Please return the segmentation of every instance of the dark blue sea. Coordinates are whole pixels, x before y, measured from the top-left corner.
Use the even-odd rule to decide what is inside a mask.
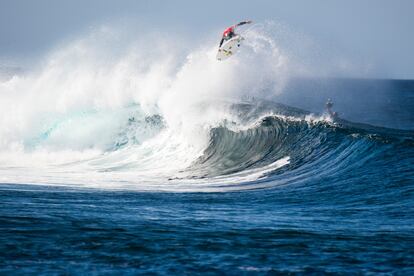
[[[64,161],[53,167],[36,150],[40,146],[59,153],[48,158],[59,160],[60,133],[74,122],[78,125],[99,121],[103,114],[94,112],[76,113],[42,124],[39,133],[25,134],[24,153],[14,148],[10,156],[3,153],[0,190],[0,274],[91,275],[135,274],[169,275],[193,275],[344,274],[414,275],[414,82],[402,80],[318,79],[291,80],[283,94],[271,101],[253,98],[230,106],[246,127],[234,129],[232,122],[222,123],[210,129],[207,145],[200,154],[179,172],[169,175],[168,164],[174,165],[174,159],[163,160],[159,155],[141,177],[138,162],[148,157],[130,144],[137,137],[136,128],[151,130],[144,133],[151,141],[167,123],[162,116],[154,115],[141,118],[131,113],[136,107],[127,107],[125,124],[112,145],[104,147],[104,152],[76,161]],[[126,164],[112,152],[133,151],[141,157]],[[333,103],[334,118],[326,113],[324,105],[329,97]],[[112,185],[125,179],[126,185]],[[178,151],[172,157],[179,159],[181,155]],[[31,150],[30,162],[25,159]],[[160,152],[165,155],[165,148],[159,148]],[[135,146],[146,144],[134,141]],[[100,179],[103,173],[111,176]],[[80,135],[75,139],[87,139]],[[168,143],[176,143],[170,138]]]

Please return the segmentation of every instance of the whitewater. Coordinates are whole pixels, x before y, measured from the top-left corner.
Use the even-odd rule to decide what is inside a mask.
[[[0,179],[4,182],[21,182],[57,184],[81,184],[99,186],[112,185],[129,186],[138,189],[175,189],[179,187],[174,178],[185,180],[193,176],[186,170],[201,157],[211,141],[212,129],[225,125],[237,132],[247,128],[254,128],[262,114],[258,114],[248,122],[243,122],[243,114],[238,114],[234,107],[248,97],[261,97],[270,98],[283,88],[288,62],[272,40],[259,32],[249,32],[245,34],[247,42],[242,53],[236,58],[224,63],[215,61],[216,46],[200,47],[189,54],[167,41],[160,40],[150,45],[142,45],[143,41],[131,41],[129,45],[115,53],[110,49],[118,41],[110,30],[101,30],[69,44],[49,54],[37,69],[22,76],[15,76],[1,84],[1,100],[0,165],[8,170],[3,170]],[[289,156],[285,156],[279,160],[271,160],[275,169],[288,163]],[[263,166],[263,174],[271,168],[266,162]],[[253,166],[257,176],[261,176],[258,166]],[[191,190],[195,185],[190,184],[185,187]],[[88,173],[88,180],[83,176]]]

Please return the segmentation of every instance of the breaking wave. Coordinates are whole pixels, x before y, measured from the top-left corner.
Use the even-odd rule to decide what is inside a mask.
[[[148,36],[138,41],[131,41],[111,29],[103,29],[58,49],[45,58],[46,63],[21,75],[17,74],[0,83],[0,181],[4,183],[31,183],[53,185],[70,185],[103,188],[160,191],[221,191],[265,188],[290,183],[296,183],[306,178],[348,170],[390,147],[390,141],[387,135],[365,127],[334,123],[326,118],[312,118],[305,112],[274,103],[289,77],[294,63],[263,30],[250,30],[245,33],[246,43],[238,55],[224,63],[215,61],[216,42],[211,41],[195,50],[189,50],[168,39],[156,39],[148,46]]]

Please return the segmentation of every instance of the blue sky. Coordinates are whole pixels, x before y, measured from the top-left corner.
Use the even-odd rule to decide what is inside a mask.
[[[117,0],[38,0],[34,1],[16,0],[0,0],[0,57],[14,57],[36,55],[47,50],[50,46],[72,35],[83,31],[91,26],[128,18],[134,18],[154,28],[167,28],[171,30],[177,29],[181,32],[208,34],[242,19],[252,19],[256,22],[271,20],[282,23],[290,28],[311,38],[323,48],[336,48],[357,59],[362,58],[376,65],[376,77],[409,78],[414,79],[414,37],[413,33],[414,21],[414,1],[406,0],[301,0],[279,1],[275,0],[235,1],[201,1]]]

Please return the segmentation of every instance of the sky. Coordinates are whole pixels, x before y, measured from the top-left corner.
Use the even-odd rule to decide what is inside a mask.
[[[251,19],[255,22],[274,21],[310,38],[323,49],[336,49],[353,59],[366,62],[374,66],[374,77],[404,79],[414,79],[414,37],[413,33],[414,21],[414,1],[407,0],[290,0],[220,1],[216,0],[204,1],[174,0],[176,1],[146,0],[39,0],[34,1],[18,0],[0,0],[0,59],[9,60],[39,55],[61,41],[86,30],[92,26],[125,19],[135,19],[140,23],[155,29],[165,29],[171,32],[178,30],[183,33],[209,34],[245,19]]]

